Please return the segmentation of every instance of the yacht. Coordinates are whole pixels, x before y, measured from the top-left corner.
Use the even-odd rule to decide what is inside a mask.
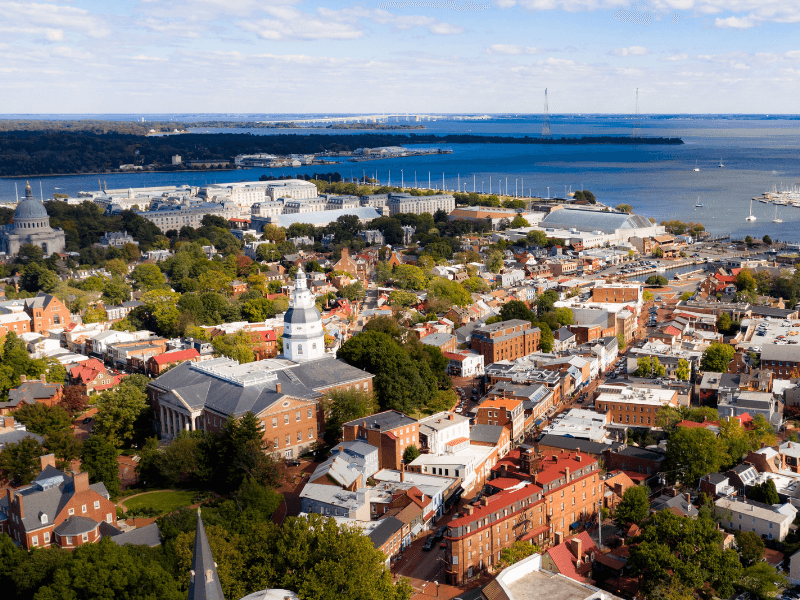
[[[725,166],[722,161],[722,157],[720,160],[719,166],[718,164],[719,168],[723,168]]]
[[[756,215],[755,217],[752,213],[752,201],[751,199],[750,206],[750,213],[748,217],[746,217],[746,221],[750,222],[755,221],[757,220]]]
[[[694,169],[692,170],[695,172],[699,172],[700,170],[697,164],[697,160],[696,159],[696,164]]]
[[[699,195],[697,201],[695,205],[696,208],[705,206],[704,205],[700,200]]]
[[[778,208],[776,204],[775,209],[775,211],[774,216],[772,220],[773,223],[782,223],[783,221],[778,216]]]

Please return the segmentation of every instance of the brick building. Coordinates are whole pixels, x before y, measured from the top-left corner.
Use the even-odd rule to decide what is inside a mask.
[[[476,420],[476,424],[481,425],[497,425],[505,427],[509,429],[511,440],[515,442],[521,440],[524,433],[525,418],[524,417],[523,402],[517,399],[511,398],[496,397],[483,402],[477,409]]]
[[[90,359],[71,368],[69,374],[71,380],[73,384],[86,386],[86,394],[91,395],[111,388],[118,384],[121,380],[122,376],[113,374],[108,372],[104,364],[95,358]]]
[[[479,506],[467,505],[465,515],[450,521],[446,535],[446,570],[450,584],[459,585],[499,562],[501,550],[521,540],[543,545],[561,544],[573,523],[587,521],[595,514],[604,492],[597,461],[585,454],[575,452],[550,455],[532,455],[526,462],[531,472],[526,474],[530,482],[481,499]]]
[[[603,385],[597,388],[597,395],[595,399],[595,409],[599,412],[611,412],[611,422],[639,427],[656,427],[656,414],[664,406],[677,406],[677,391],[672,389]]]
[[[75,473],[71,476],[66,475],[55,467],[55,457],[51,454],[41,457],[42,471],[30,485],[15,491],[7,487],[5,498],[0,498],[0,533],[6,533],[26,551],[36,547],[55,547],[73,549],[84,544],[97,542],[104,533],[104,525],[112,526],[111,533],[116,532],[116,506],[111,500],[103,483],[89,484],[89,473]]]
[[[775,379],[787,379],[796,378],[800,370],[800,348],[792,345],[784,345],[768,344],[763,347],[761,354],[761,369],[770,371]]]
[[[342,425],[343,441],[363,440],[379,449],[379,468],[384,469],[400,470],[403,466],[403,454],[410,445],[420,448],[418,421],[396,410],[390,410],[345,423]]]
[[[185,361],[192,361],[197,360],[200,356],[199,352],[194,348],[180,350],[165,353],[150,357],[146,362],[146,373],[151,376],[157,376],[170,367]]]
[[[21,385],[8,391],[8,400],[4,402],[0,402],[0,415],[7,415],[19,408],[26,405],[37,404],[43,404],[49,406],[56,404],[60,401],[63,395],[63,385],[59,383],[47,383],[45,374],[42,374],[39,379],[28,381],[25,375],[20,375]]]
[[[609,285],[598,285],[592,289],[592,302],[613,303],[630,303],[635,304],[639,302],[642,296],[643,286],[626,284],[611,284]]]
[[[486,365],[502,360],[511,360],[528,355],[539,350],[541,332],[538,327],[532,327],[529,321],[515,319],[503,321],[477,328],[471,334],[471,348],[482,354]]]
[[[10,314],[21,311],[28,315],[30,322],[29,331],[40,333],[55,327],[65,327],[72,323],[69,311],[63,303],[56,297],[50,294],[39,292],[37,296],[30,298],[0,302],[0,314]]]

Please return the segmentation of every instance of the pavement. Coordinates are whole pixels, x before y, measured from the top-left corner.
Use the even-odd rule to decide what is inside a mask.
[[[301,509],[301,503],[300,494],[308,480],[308,476],[313,473],[316,468],[320,463],[306,460],[300,460],[300,466],[287,467],[286,472],[286,477],[282,485],[275,490],[284,496],[284,501],[273,515],[272,519],[274,523],[281,524],[288,517],[300,515]]]

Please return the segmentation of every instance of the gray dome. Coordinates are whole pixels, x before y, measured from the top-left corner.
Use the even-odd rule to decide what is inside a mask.
[[[285,313],[284,322],[294,325],[301,325],[316,322],[321,320],[320,312],[314,307],[309,308],[291,308]]]
[[[14,215],[15,221],[22,219],[41,219],[48,218],[47,212],[44,206],[40,201],[33,198],[26,198],[16,207]]]

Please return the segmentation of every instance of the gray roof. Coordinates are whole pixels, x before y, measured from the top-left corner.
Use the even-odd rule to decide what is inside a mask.
[[[193,408],[206,407],[224,415],[240,416],[248,412],[258,414],[284,397],[315,399],[320,396],[320,391],[334,386],[373,377],[372,375],[338,360],[326,357],[318,360],[299,364],[284,360],[267,360],[241,365],[231,359],[221,358],[199,363],[182,363],[150,383],[153,388],[165,391],[165,399],[178,403],[177,395]],[[277,392],[277,384],[281,384],[281,392]]]
[[[728,481],[728,477],[726,475],[719,473],[711,473],[706,476],[707,481],[712,484],[717,485]]]
[[[593,231],[597,230],[609,233],[619,229],[650,229],[653,224],[646,218],[640,215],[568,208],[552,211],[541,220],[539,226],[545,228],[576,229],[582,231]]]
[[[800,362],[800,345],[784,345],[771,344],[763,346],[761,353],[761,361],[771,360],[797,362]]]
[[[438,333],[432,333],[420,339],[421,343],[432,346],[439,347],[447,343],[455,337],[452,334],[436,332]]]
[[[55,528],[53,532],[61,536],[77,536],[92,531],[100,524],[91,518],[74,515],[68,518]]]
[[[61,388],[63,384],[57,383],[45,383],[38,380],[34,381],[29,381],[22,383],[17,388],[9,390],[8,395],[9,399],[9,403],[0,403],[0,406],[7,404],[15,406],[22,402],[29,404],[35,404],[37,399],[48,399],[54,396]]]
[[[15,208],[14,217],[15,222],[21,219],[33,219],[48,218],[48,214],[43,204],[38,200],[31,197],[24,200]]]
[[[361,418],[342,424],[345,426],[359,426],[366,422],[369,429],[378,429],[381,431],[389,431],[399,427],[417,423],[417,420],[398,411],[390,410]]]
[[[513,319],[506,321],[502,321],[482,326],[474,331],[474,334],[485,334],[501,330],[510,327],[529,324],[531,323],[529,321],[517,319]]]
[[[195,541],[191,570],[193,574],[190,581],[188,596],[189,600],[224,600],[224,597],[216,567],[200,514],[199,508],[198,511]]]
[[[154,547],[161,544],[161,535],[156,522],[149,525],[113,535],[112,540],[116,544],[121,546],[128,545],[145,545],[150,547]]]
[[[368,536],[373,543],[374,547],[378,549],[390,539],[397,531],[401,530],[404,524],[400,520],[393,516],[389,516],[381,521],[375,529]]]
[[[599,325],[604,327],[608,324],[609,318],[609,314],[607,310],[603,309],[579,308],[572,308],[575,326],[595,326]]]
[[[21,428],[15,428],[8,431],[0,433],[0,451],[8,444],[12,443],[16,444],[24,438],[29,437],[40,443],[44,443],[44,438],[37,434],[33,433]]]
[[[321,318],[320,312],[315,307],[303,308],[298,308],[292,307],[285,313],[284,321],[293,324],[304,324],[318,322]]]
[[[343,452],[351,456],[362,457],[366,457],[374,453],[377,454],[378,450],[377,447],[360,440],[356,440],[352,441],[346,441],[340,442],[331,450],[334,455],[338,454],[341,447]]]
[[[614,452],[623,456],[639,458],[640,459],[655,461],[662,461],[666,458],[664,454],[636,446],[628,445],[618,449]]]
[[[356,482],[361,473],[360,469],[352,467],[345,454],[344,458],[338,454],[336,454],[318,466],[308,480],[309,483],[313,483],[319,479],[327,477],[331,478],[340,485],[347,487]]]
[[[610,449],[614,450],[622,446],[615,442],[610,444],[590,441],[585,439],[578,439],[569,437],[547,434],[538,442],[538,446],[545,446],[570,450],[579,450],[594,455],[600,455],[606,450]]]
[[[470,431],[470,440],[473,442],[479,442],[497,444],[504,429],[504,426],[494,425],[474,425]]]
[[[684,515],[687,516],[696,516],[699,512],[697,508],[689,502],[688,502],[683,494],[678,494],[677,496],[671,497],[664,495],[662,495],[654,500],[651,505],[652,509],[658,511],[672,508],[676,509]]]

